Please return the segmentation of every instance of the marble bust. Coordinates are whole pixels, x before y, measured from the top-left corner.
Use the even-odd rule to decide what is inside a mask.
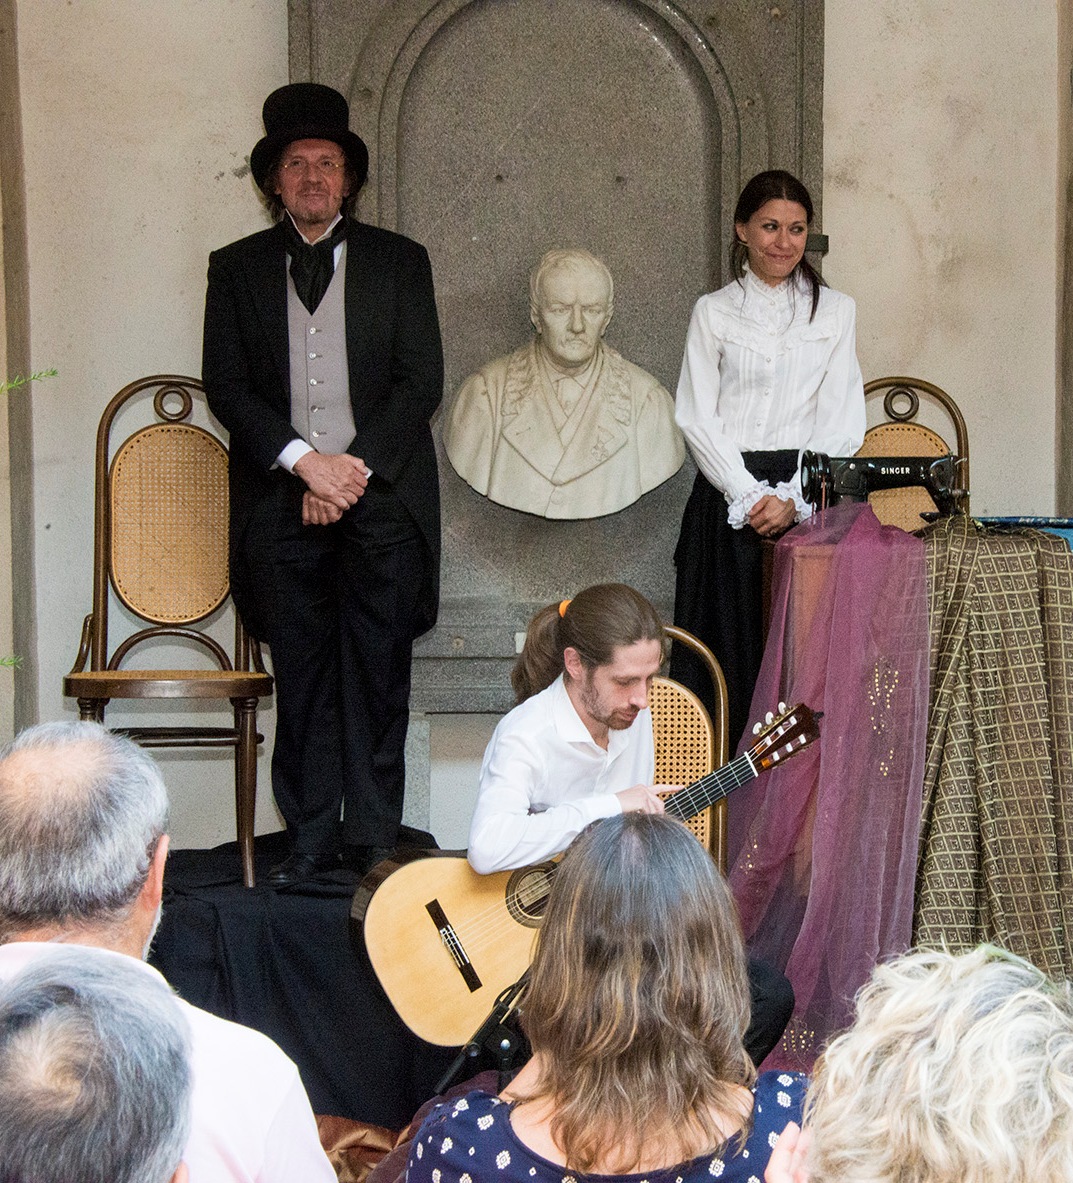
[[[453,468],[472,488],[498,504],[548,518],[578,519],[602,516],[623,509],[672,476],[684,462],[684,443],[674,420],[673,399],[654,377],[625,359],[602,340],[613,313],[613,280],[606,266],[584,250],[552,250],[542,258],[530,276],[530,315],[537,336],[512,354],[491,360],[462,384],[445,419],[444,445]]]

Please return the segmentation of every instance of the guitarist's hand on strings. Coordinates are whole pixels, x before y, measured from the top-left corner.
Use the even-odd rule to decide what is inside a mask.
[[[659,794],[676,791],[682,786],[648,786],[639,784],[615,794],[619,801],[623,813],[632,812],[639,812],[653,814],[664,812],[664,803]]]

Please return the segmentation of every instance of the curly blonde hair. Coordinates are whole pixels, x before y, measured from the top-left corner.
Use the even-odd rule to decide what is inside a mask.
[[[944,951],[915,951],[880,967],[859,996],[854,1027],[831,1043],[818,1065],[806,1106],[806,1124],[811,1125],[810,1176],[825,1183],[1069,1183],[1073,1178],[1073,987],[1052,981],[1031,964],[1003,950],[986,945],[960,955]]]

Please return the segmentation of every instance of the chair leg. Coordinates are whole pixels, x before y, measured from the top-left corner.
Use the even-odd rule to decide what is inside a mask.
[[[238,735],[235,762],[236,813],[238,841],[242,864],[244,886],[251,889],[255,884],[254,861],[254,825],[256,798],[257,756],[257,736],[255,724],[257,698],[232,698]]]
[[[103,724],[104,716],[104,709],[109,699],[104,699],[77,697],[80,721],[95,722]]]

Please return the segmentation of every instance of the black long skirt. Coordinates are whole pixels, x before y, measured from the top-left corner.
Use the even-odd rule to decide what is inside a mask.
[[[674,623],[698,636],[715,654],[726,678],[729,702],[729,731],[732,752],[750,721],[748,717],[752,694],[761,664],[764,643],[762,538],[750,527],[733,530],[726,521],[728,508],[723,494],[698,473],[684,513],[674,559],[676,566],[676,595]],[[788,450],[747,452],[742,456],[750,474],[773,485],[792,479],[797,467],[798,451]],[[700,659],[680,645],[673,646],[669,675],[694,690],[711,712],[714,705],[711,680]]]

